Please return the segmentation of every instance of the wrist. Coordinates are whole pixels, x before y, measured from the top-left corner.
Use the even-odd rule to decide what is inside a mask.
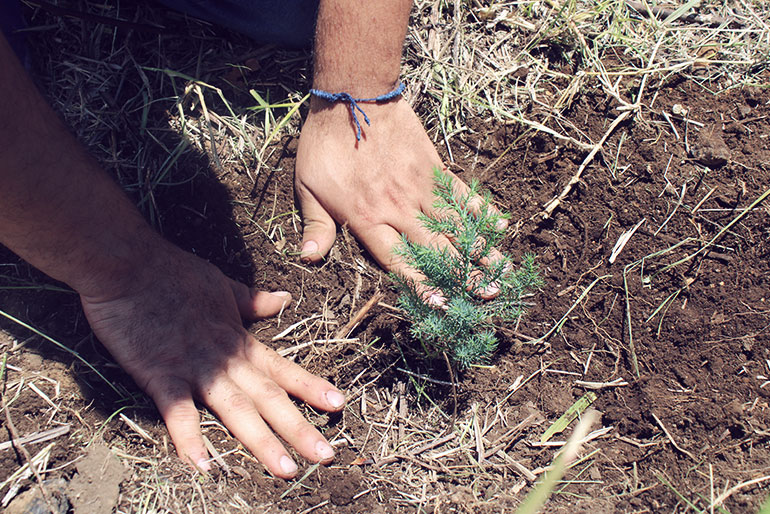
[[[181,251],[163,238],[146,224],[142,218],[141,225],[116,234],[106,234],[105,240],[95,245],[90,252],[81,259],[82,265],[71,271],[71,278],[66,282],[84,298],[105,300],[118,296],[124,296],[144,287],[147,271],[164,265],[176,251]]]
[[[332,119],[341,115],[342,111],[337,105],[346,106],[349,117],[356,129],[356,140],[360,141],[362,134],[362,122],[370,125],[371,121],[364,108],[368,109],[389,104],[396,104],[395,100],[401,99],[405,86],[400,81],[397,86],[386,93],[368,97],[356,97],[345,91],[336,93],[317,89],[311,89],[312,98],[317,101],[311,105],[311,113],[328,112]]]
[[[398,71],[391,77],[381,80],[370,78],[366,80],[351,78],[345,80],[338,77],[315,77],[313,83],[313,89],[327,92],[333,94],[345,92],[355,99],[363,98],[375,98],[390,92],[399,87]],[[319,100],[314,95],[312,99]]]

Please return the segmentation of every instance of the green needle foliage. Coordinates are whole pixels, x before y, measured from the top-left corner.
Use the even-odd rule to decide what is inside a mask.
[[[453,181],[450,176],[437,169],[435,175],[435,216],[420,215],[420,221],[431,233],[448,235],[453,243],[453,248],[441,248],[413,243],[404,236],[396,251],[411,266],[427,278],[419,285],[408,279],[393,274],[400,294],[399,305],[407,314],[412,324],[411,333],[420,342],[429,357],[445,353],[460,369],[488,362],[497,345],[495,326],[499,323],[517,318],[522,312],[522,295],[529,290],[539,287],[542,283],[532,255],[526,255],[520,269],[514,270],[510,258],[504,255],[487,266],[480,266],[504,237],[504,233],[496,228],[500,220],[509,218],[508,214],[499,214],[491,206],[491,195],[487,192],[480,194],[478,181],[473,181],[467,194],[459,196],[454,194]],[[499,288],[499,293],[493,300],[483,300],[479,294],[491,286]],[[428,300],[433,292],[445,298],[445,305],[439,309]],[[472,212],[468,201],[478,195],[483,199],[477,212]]]

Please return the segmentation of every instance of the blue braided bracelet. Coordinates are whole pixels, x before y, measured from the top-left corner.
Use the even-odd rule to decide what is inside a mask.
[[[332,103],[339,102],[345,102],[349,104],[350,111],[357,129],[356,136],[358,142],[361,138],[361,125],[357,116],[356,110],[362,114],[367,125],[371,125],[369,118],[358,103],[362,102],[366,103],[383,102],[390,100],[402,94],[405,88],[404,83],[400,83],[395,89],[383,95],[372,98],[353,98],[348,92],[332,93],[316,89],[311,89],[310,94]]]

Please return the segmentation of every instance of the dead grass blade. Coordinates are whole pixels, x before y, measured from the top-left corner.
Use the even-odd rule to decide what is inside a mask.
[[[575,459],[580,449],[581,441],[588,433],[591,427],[599,419],[596,411],[590,410],[585,412],[580,422],[576,427],[563,450],[553,463],[550,469],[543,478],[527,496],[515,513],[520,514],[534,514],[540,511],[550,496],[558,482],[563,476],[569,463]]]

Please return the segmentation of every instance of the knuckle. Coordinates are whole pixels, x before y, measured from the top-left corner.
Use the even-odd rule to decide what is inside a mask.
[[[192,405],[180,405],[176,410],[175,408],[173,415],[174,421],[178,424],[189,428],[194,426],[197,431],[199,424],[199,415],[197,409]],[[186,435],[193,439],[197,438],[197,432],[192,431]]]
[[[231,395],[228,399],[227,404],[229,410],[234,413],[242,413],[254,410],[254,405],[250,398],[246,394],[242,392],[236,392]]]
[[[447,246],[447,242],[444,235],[435,233],[429,233],[427,237],[427,244],[436,248],[441,248]]]
[[[148,379],[142,388],[149,396],[157,401],[161,399],[166,402],[173,403],[182,401],[190,396],[189,389],[183,381],[169,377],[158,375],[153,375]]]
[[[480,209],[484,202],[482,198],[481,197],[477,195],[469,199],[467,203],[468,208],[472,210],[477,211]]]
[[[302,418],[291,425],[290,430],[299,440],[310,440],[318,437],[319,435],[317,430],[309,423]]]
[[[266,366],[272,376],[276,376],[285,374],[289,372],[293,366],[291,362],[278,354],[278,353],[271,349],[267,348],[265,357],[266,361]]]
[[[266,381],[261,387],[259,393],[262,398],[268,403],[272,403],[286,400],[289,397],[285,390],[276,383],[272,381]]]
[[[271,454],[280,453],[283,448],[279,440],[269,431],[265,431],[265,432],[255,437],[254,442],[254,447],[252,450],[260,461],[265,462]]]

